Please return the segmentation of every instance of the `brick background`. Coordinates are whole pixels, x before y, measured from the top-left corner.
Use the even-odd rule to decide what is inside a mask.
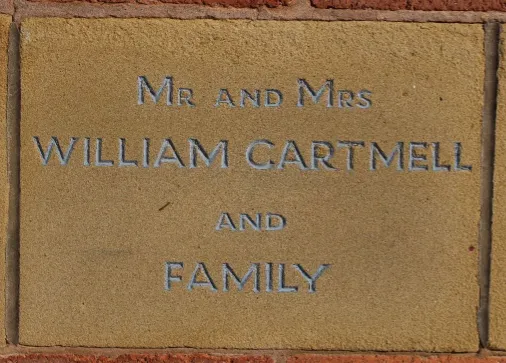
[[[357,10],[389,10],[393,11],[404,10],[427,11],[475,11],[479,12],[496,11],[506,11],[506,1],[500,0],[309,0],[313,6],[320,8],[346,9]],[[238,7],[246,7],[257,8],[261,6],[274,7],[293,5],[297,0],[27,0],[40,3],[100,3],[123,3],[151,5],[168,3],[177,4],[185,4],[214,5]]]
[[[312,4],[319,8],[352,9],[402,10],[440,11],[506,11],[506,1],[496,0],[312,0]]]
[[[126,363],[130,362],[153,363],[272,363],[276,362],[291,363],[502,363],[506,362],[506,357],[495,356],[487,357],[475,355],[448,355],[432,356],[410,355],[347,355],[325,354],[308,354],[274,358],[267,355],[239,355],[187,354],[181,353],[153,354],[145,353],[112,355],[112,356],[96,354],[61,354],[34,353],[30,354],[16,354],[0,356],[0,363],[47,363],[51,362],[58,363]]]
[[[11,355],[0,357],[0,362],[5,363],[44,363],[48,362],[59,363],[126,363],[131,362],[154,363],[273,363],[273,358],[266,356],[244,355],[243,356],[235,355],[220,355],[198,354],[124,354],[113,357],[102,355],[56,354],[24,354],[22,355]]]
[[[76,0],[34,0],[32,1],[44,3],[50,2],[59,3],[93,3],[126,4],[124,3],[150,5],[163,4],[188,4],[212,6],[218,5],[221,6],[230,6],[240,8],[257,8],[261,6],[276,7],[290,5],[295,0]]]
[[[506,357],[484,357],[465,355],[451,355],[429,356],[405,355],[351,355],[347,356],[341,355],[320,355],[309,354],[305,355],[296,355],[288,358],[286,363],[502,363],[506,362]]]

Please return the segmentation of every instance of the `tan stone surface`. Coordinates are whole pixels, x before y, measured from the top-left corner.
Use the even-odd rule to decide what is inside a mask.
[[[478,25],[346,22],[190,21],[168,20],[69,20],[28,18],[22,25],[22,114],[20,343],[30,345],[128,346],[143,347],[188,346],[199,347],[470,351],[478,350],[476,315],[478,301],[477,246],[479,216],[480,140],[484,63],[482,26]],[[276,146],[255,151],[256,161],[271,159],[278,163],[286,140],[295,140],[309,166],[311,140],[328,140],[336,152],[330,162],[340,170],[301,170],[294,164],[282,170],[255,170],[246,164],[245,149],[255,139],[270,139]],[[297,107],[297,78],[305,78],[314,88],[333,78],[336,90],[371,90],[372,108],[325,108],[326,92],[316,106],[307,97],[303,108]],[[408,142],[441,142],[440,163],[453,163],[453,142],[462,142],[462,164],[472,164],[472,171],[408,171]],[[146,76],[157,90],[166,75],[173,75],[176,87],[192,87],[196,108],[165,106],[165,92],[156,106],[146,93],[144,105],[138,105],[137,76]],[[287,219],[284,231],[215,231],[221,212],[229,212],[236,222],[238,213],[281,213]],[[280,89],[285,96],[281,108],[213,106],[220,88],[228,88],[238,103],[238,89]],[[221,140],[228,140],[229,168],[219,169],[219,160],[210,167],[189,168],[188,138],[197,138],[209,151]],[[240,292],[231,281],[230,292],[223,292],[221,265],[228,262],[240,276],[255,262],[261,263],[260,293],[254,293],[251,279]],[[388,152],[400,141],[405,142],[404,170],[395,170],[396,164],[369,171],[370,142],[377,142]],[[54,155],[44,167],[33,137],[39,137],[45,150],[52,135],[58,137],[63,150],[67,150],[70,137],[79,137],[68,165],[62,167]],[[127,139],[126,158],[142,161],[142,139],[151,138],[150,167],[118,167],[118,137]],[[186,167],[180,168],[173,164],[152,167],[163,138],[171,138]],[[83,166],[84,137],[91,137],[91,165],[96,151],[95,138],[103,138],[103,159],[115,159],[114,167]],[[219,291],[199,286],[188,292],[186,287],[196,263],[204,261]],[[317,281],[317,293],[308,293],[308,286],[290,265],[299,263],[313,275],[320,264],[332,264]],[[166,261],[184,262],[183,282],[173,281],[171,291],[164,290]],[[354,171],[347,170],[346,149],[335,147],[338,140],[362,140],[366,147],[355,150]],[[299,285],[298,293],[277,293],[277,264],[286,263],[286,285]],[[274,292],[265,292],[265,264],[270,261],[276,267]],[[431,166],[433,146],[425,152]]]
[[[7,88],[7,69],[9,28],[11,23],[11,17],[6,15],[0,15],[0,127],[2,131],[0,138],[0,231],[0,328],[0,346],[5,346],[5,340],[4,314],[5,306],[5,249],[7,233],[8,194],[7,159],[7,143],[6,114]]]
[[[506,230],[506,190],[505,186],[506,178],[506,159],[505,155],[506,147],[506,105],[505,101],[506,89],[506,65],[504,57],[504,34],[502,34],[500,45],[500,60],[498,74],[499,81],[496,128],[494,175],[494,189],[492,235],[492,249],[490,299],[490,325],[489,342],[492,347],[500,349],[506,349]]]

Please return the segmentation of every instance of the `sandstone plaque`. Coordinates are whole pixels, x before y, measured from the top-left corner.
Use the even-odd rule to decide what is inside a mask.
[[[477,350],[477,243],[479,216],[480,142],[484,62],[482,25],[319,22],[29,19],[22,23],[21,289],[20,336],[21,344],[141,347],[285,348],[304,349],[470,351]]]

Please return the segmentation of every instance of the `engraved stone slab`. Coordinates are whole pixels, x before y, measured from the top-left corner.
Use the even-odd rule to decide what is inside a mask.
[[[497,113],[495,143],[494,172],[492,242],[491,267],[489,341],[490,346],[497,349],[506,349],[506,190],[505,186],[506,178],[506,159],[504,155],[506,148],[506,104],[505,100],[506,94],[506,79],[505,58],[501,56],[498,70],[499,86],[497,101]],[[500,43],[501,50],[501,54],[504,54],[504,33]]]
[[[0,139],[0,228],[1,232],[0,241],[0,258],[2,262],[0,266],[0,347],[5,345],[5,315],[4,317],[5,305],[5,249],[7,234],[7,221],[9,193],[7,169],[7,139],[10,135],[7,134],[6,116],[7,92],[7,78],[8,46],[9,32],[11,21],[11,16],[5,15],[0,15],[0,128],[2,131]]]
[[[22,23],[21,289],[20,340],[25,345],[51,345],[157,347],[194,347],[470,351],[478,349],[476,318],[478,299],[476,244],[479,218],[480,142],[484,59],[482,25],[319,22],[29,19]]]

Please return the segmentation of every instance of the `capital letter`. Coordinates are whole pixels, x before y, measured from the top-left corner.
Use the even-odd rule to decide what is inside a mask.
[[[181,276],[173,276],[172,273],[173,269],[182,269],[185,265],[181,262],[166,262],[165,265],[165,290],[171,290],[171,282],[179,282],[183,279],[182,278]]]
[[[144,90],[147,90],[152,99],[155,104],[159,101],[163,92],[164,88],[167,88],[167,94],[166,103],[168,106],[172,105],[173,99],[173,78],[169,76],[165,77],[160,88],[155,92],[153,88],[149,82],[146,76],[138,76],[138,104],[141,105],[145,103],[144,94]]]
[[[228,293],[229,289],[229,276],[232,278],[237,287],[237,291],[242,291],[249,278],[252,276],[254,277],[253,291],[257,293],[259,292],[259,283],[260,277],[259,264],[257,263],[252,264],[242,279],[240,279],[229,265],[227,262],[222,265],[223,281],[223,291]]]
[[[267,89],[265,92],[265,104],[264,102],[265,107],[278,107],[282,104],[283,100],[283,97],[282,92],[276,89]],[[273,102],[273,98],[275,99]]]
[[[208,287],[213,292],[217,292],[217,288],[208,271],[204,263],[198,262],[193,272],[189,283],[187,287],[188,291],[192,291],[194,287]],[[205,280],[203,281],[197,281],[198,277],[201,273]]]
[[[457,171],[472,171],[472,166],[470,165],[462,165],[461,162],[462,146],[460,142],[455,142],[454,145],[454,170]]]
[[[267,231],[271,231],[282,230],[286,225],[286,218],[283,216],[278,214],[268,213],[267,212],[266,219],[266,229]],[[277,219],[278,223],[277,224],[273,224],[273,219]]]
[[[164,139],[158,155],[155,161],[154,166],[155,168],[160,167],[162,163],[176,163],[180,168],[185,167],[179,155],[176,150],[174,145],[171,139]],[[173,156],[169,157],[165,156],[166,150],[170,150]]]
[[[376,142],[372,142],[370,148],[370,170],[374,171],[377,170],[377,161],[376,156],[379,156],[380,159],[386,167],[390,167],[397,153],[399,156],[397,160],[397,170],[402,171],[404,166],[403,155],[403,149],[404,145],[403,142],[398,142],[388,157],[384,151],[380,148]]]
[[[429,170],[427,165],[423,165],[417,164],[417,161],[426,161],[426,155],[421,155],[416,152],[416,149],[426,149],[427,147],[427,143],[423,142],[410,142],[409,147],[409,170],[412,171],[425,171]]]
[[[330,264],[326,264],[320,265],[316,273],[312,276],[304,270],[304,269],[301,264],[293,264],[295,265],[291,265],[298,271],[299,271],[303,278],[308,282],[309,286],[309,292],[311,293],[315,293],[316,291],[316,280],[322,275],[324,271],[330,267]]]
[[[232,231],[236,231],[236,228],[229,214],[227,213],[222,213],[215,228],[218,231],[228,228]]]
[[[230,94],[227,89],[220,89],[215,105],[216,108],[222,104],[225,104],[232,108],[233,107],[235,107],[235,105]]]
[[[76,142],[77,142],[78,138],[72,137],[70,139],[70,144],[67,150],[64,154],[61,148],[57,137],[52,137],[48,145],[46,153],[44,153],[43,149],[40,143],[39,137],[35,136],[33,140],[39,152],[40,156],[42,160],[42,165],[46,166],[48,163],[52,153],[53,147],[55,147],[61,165],[67,165],[71,156],[73,150]]]
[[[208,168],[216,158],[221,149],[221,168],[228,168],[228,140],[221,140],[211,152],[209,155],[202,146],[197,139],[189,139],[190,149],[190,168],[197,168],[197,156],[198,154]]]
[[[304,91],[309,93],[313,102],[314,103],[318,103],[326,89],[329,91],[327,101],[327,107],[333,107],[334,89],[334,84],[332,79],[327,80],[321,87],[318,91],[314,91],[305,79],[298,79],[298,83],[299,87],[298,89],[299,95],[297,106],[302,108],[304,105]]]
[[[266,146],[270,149],[275,146],[274,145],[271,141],[263,139],[261,140],[256,140],[251,143],[248,147],[246,151],[246,158],[248,163],[252,168],[260,170],[266,170],[271,169],[275,166],[271,159],[267,162],[262,164],[258,163],[253,160],[253,152],[256,146],[261,145],[268,145]]]

